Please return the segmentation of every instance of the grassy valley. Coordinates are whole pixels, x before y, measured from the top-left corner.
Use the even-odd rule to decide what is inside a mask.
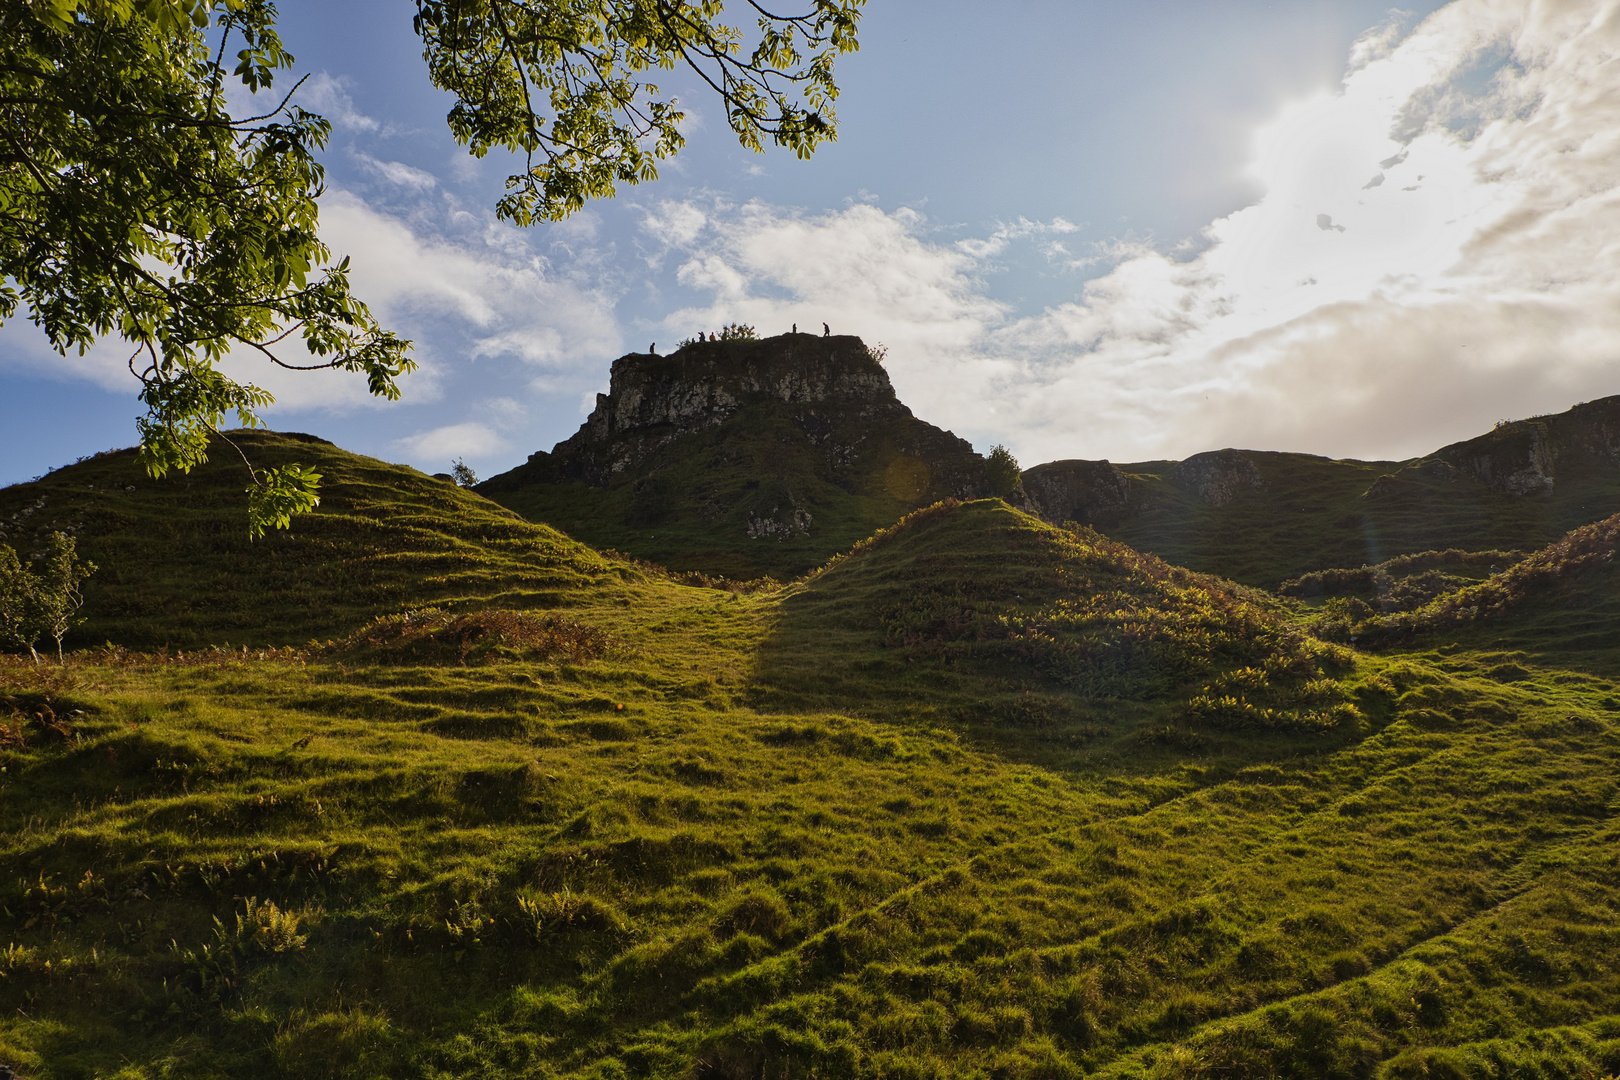
[[[66,666],[0,657],[0,1061],[27,1077],[775,1078],[780,1077],[1600,1077],[1620,1071],[1620,782],[1620,699],[1607,634],[1615,530],[1596,526],[1536,555],[1416,560],[1298,582],[1282,596],[1180,568],[1086,527],[1059,528],[995,500],[944,501],[913,512],[792,585],[728,589],[599,553],[445,482],[293,436],[253,436],[255,461],[315,463],[328,477],[322,508],[287,534],[249,545],[226,459],[176,485],[142,479],[130,455],[101,456],[0,494],[10,544],[70,525],[101,570]],[[1342,634],[1320,622],[1354,600],[1361,623]],[[1375,641],[1375,623],[1417,620]]]

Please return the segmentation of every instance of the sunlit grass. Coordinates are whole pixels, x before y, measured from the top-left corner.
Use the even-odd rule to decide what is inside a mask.
[[[359,594],[317,612],[330,631],[300,636],[297,596],[261,573],[260,625],[244,638],[200,601],[131,618],[145,648],[80,648],[64,668],[0,659],[0,1061],[32,1077],[589,1077],[1600,1076],[1620,1070],[1620,863],[1620,705],[1613,680],[1527,653],[1421,641],[1407,654],[1367,655],[1305,637],[1291,608],[1263,594],[1177,569],[1088,532],[1053,529],[993,502],[938,507],[911,519],[794,587],[754,593],[695,587],[607,559],[537,528],[517,555],[493,543],[502,512],[424,485],[417,569],[455,550],[454,577],[393,578],[406,604]],[[543,569],[566,583],[547,601],[520,576]],[[141,550],[165,574],[181,575],[156,543]],[[123,596],[149,595],[128,561]],[[153,627],[188,643],[156,651]]]

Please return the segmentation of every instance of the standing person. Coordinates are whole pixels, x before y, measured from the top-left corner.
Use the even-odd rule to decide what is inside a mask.
[[[830,330],[827,323],[825,321],[823,324],[824,332],[824,336],[830,336]]]

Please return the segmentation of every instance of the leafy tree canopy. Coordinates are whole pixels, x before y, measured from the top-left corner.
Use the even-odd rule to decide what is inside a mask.
[[[1021,488],[1021,470],[1015,457],[1004,445],[998,444],[993,446],[986,458],[986,478],[992,494],[1005,499],[1013,497]]]
[[[199,464],[228,412],[250,427],[271,394],[223,373],[219,362],[232,353],[295,369],[332,368],[365,374],[372,394],[396,400],[399,377],[413,369],[409,343],[381,326],[350,288],[348,260],[331,253],[316,234],[328,122],[295,104],[296,85],[281,96],[275,80],[295,62],[276,32],[276,7],[267,0],[0,0],[0,324],[23,308],[63,354],[116,334],[127,342],[147,413],[138,423],[144,461],[154,475]],[[450,132],[476,156],[500,147],[524,157],[496,211],[519,224],[564,217],[590,200],[657,176],[656,163],[682,146],[679,104],[644,76],[684,64],[720,95],[739,141],[757,150],[768,140],[806,157],[835,133],[833,58],[854,48],[861,0],[816,0],[804,15],[777,15],[748,0],[759,25],[756,44],[722,21],[722,0],[418,0],[415,21],[432,83],[454,94]],[[318,475],[298,466],[258,471],[243,457],[250,474],[250,529],[256,536],[318,503]],[[234,116],[225,101],[228,79],[273,96],[259,115]]]
[[[11,546],[0,545],[0,647],[26,648],[38,664],[39,657],[35,646],[41,637],[50,636],[56,643],[59,663],[62,659],[62,642],[68,631],[83,621],[74,617],[83,603],[82,583],[98,569],[94,564],[78,559],[75,538],[58,530],[52,533],[46,551],[37,555],[34,566],[25,565]]]

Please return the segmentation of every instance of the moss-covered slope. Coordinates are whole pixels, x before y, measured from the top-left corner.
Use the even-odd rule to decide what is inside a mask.
[[[1015,733],[1045,730],[1062,738],[1130,717],[1157,716],[1191,741],[1225,729],[1324,733],[1343,727],[1356,732],[1361,717],[1329,675],[1349,666],[1348,655],[1305,637],[1285,621],[1262,594],[1174,567],[1087,530],[1058,529],[993,499],[961,504],[945,502],[912,514],[791,590],[781,601],[781,616],[762,653],[759,681],[773,703],[873,710],[939,709],[977,728]]]
[[[76,535],[80,552],[101,568],[86,584],[85,624],[72,639],[80,644],[107,641],[136,648],[295,644],[348,633],[370,618],[408,606],[472,600],[524,607],[562,606],[645,577],[640,571],[607,558],[543,525],[533,524],[471,492],[408,468],[357,455],[310,436],[235,431],[230,436],[262,468],[298,461],[324,474],[320,509],[297,519],[294,529],[250,541],[246,527],[245,470],[234,449],[216,442],[207,465],[156,481],[146,475],[133,450],[104,454],[61,469],[33,482],[0,489],[0,540],[28,553],[54,528]]]

